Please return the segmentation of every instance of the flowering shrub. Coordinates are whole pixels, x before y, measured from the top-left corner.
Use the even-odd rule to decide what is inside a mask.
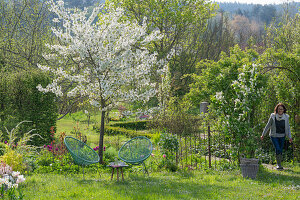
[[[222,118],[225,135],[226,133],[231,139],[232,137],[231,144],[233,144],[232,153],[233,157],[237,158],[240,156],[253,157],[257,144],[258,137],[255,133],[255,125],[254,118],[255,108],[259,103],[263,94],[264,79],[260,73],[256,64],[246,64],[239,68],[238,79],[233,81],[227,91],[223,92],[217,92],[215,96],[212,97],[212,106],[216,111]]]
[[[160,165],[163,167],[165,167],[171,171],[176,171],[177,169],[177,167],[175,159],[175,155],[179,148],[179,143],[176,135],[171,134],[167,133],[161,133],[159,142],[158,144],[160,148],[161,153],[163,154],[162,157],[163,158]]]
[[[14,195],[15,189],[17,189],[20,183],[24,182],[25,180],[24,176],[20,174],[20,172],[12,170],[12,167],[3,162],[1,162],[0,167],[0,177],[1,193],[2,199],[4,196],[4,192],[8,192],[7,193],[11,200],[12,195],[13,197]]]
[[[155,171],[159,171],[167,169],[168,170],[174,172],[178,170],[178,167],[174,159],[174,155],[168,156],[165,154],[160,154],[158,151],[160,150],[154,150],[154,153],[152,153],[150,159],[146,160],[146,162],[148,162],[150,166],[150,170]]]
[[[50,132],[52,140],[50,144],[46,145],[44,145],[44,149],[52,153],[54,155],[52,156],[61,157],[63,155],[65,155],[67,151],[66,147],[64,143],[64,139],[66,135],[65,132],[61,132],[58,138],[60,140],[56,141],[55,138],[55,131],[53,126],[51,127],[50,128]]]
[[[99,150],[99,146],[95,146],[97,147],[93,148],[94,151],[98,151]],[[106,149],[105,145],[103,148],[103,151],[107,150]]]

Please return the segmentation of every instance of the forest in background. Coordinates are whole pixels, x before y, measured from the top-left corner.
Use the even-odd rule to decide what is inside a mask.
[[[263,39],[265,32],[265,27],[270,25],[271,21],[272,22],[279,24],[284,17],[288,15],[288,17],[293,17],[299,12],[300,6],[300,2],[293,2],[278,4],[269,4],[263,5],[259,4],[237,3],[239,2],[230,3],[232,2],[224,3],[216,1],[219,7],[216,11],[218,13],[215,17],[211,18],[208,24],[210,28],[217,32],[219,28],[217,24],[223,23],[223,29],[227,24],[230,28],[230,29],[234,36],[234,41],[238,44],[244,49],[249,43],[254,44],[259,46],[263,45]],[[78,0],[66,0],[65,2],[66,6],[70,7],[74,7],[83,8],[105,3],[105,0],[93,0],[89,1],[85,0],[84,1]],[[212,58],[216,58],[216,55],[212,55]]]

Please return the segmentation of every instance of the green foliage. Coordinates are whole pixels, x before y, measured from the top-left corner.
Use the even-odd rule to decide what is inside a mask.
[[[20,128],[23,123],[27,122],[29,121],[23,121],[19,123],[18,123],[15,128],[14,128],[10,131],[9,132],[5,126],[7,137],[9,138],[4,142],[7,144],[0,143],[1,144],[5,146],[5,149],[1,159],[7,163],[11,163],[13,164],[8,164],[13,167],[17,166],[20,172],[21,171],[31,171],[35,168],[34,167],[33,157],[36,155],[38,147],[28,144],[35,137],[39,137],[39,134],[35,134],[31,133],[35,130],[31,130],[26,133],[20,134]],[[0,134],[0,137],[3,137],[3,134]],[[16,159],[13,158],[16,157]],[[13,159],[13,161],[10,160]]]
[[[6,199],[5,197],[7,193],[7,197],[9,200],[13,200],[18,199],[23,200],[24,196],[21,191],[20,189],[17,189],[13,187],[8,189],[4,187],[7,187],[3,184],[2,183],[0,191],[0,195],[2,199]],[[16,192],[17,190],[19,194],[17,195],[16,196]]]
[[[266,83],[266,79],[260,72],[262,67],[257,62],[258,54],[253,50],[242,51],[237,46],[232,49],[229,56],[223,54],[221,59],[218,62],[210,61],[199,63],[200,75],[192,75],[195,81],[195,83],[191,85],[191,92],[187,95],[196,105],[203,100],[211,103],[209,108],[211,117],[215,118],[214,122],[220,122],[219,126],[224,133],[226,138],[225,143],[230,144],[231,147],[229,152],[234,159],[238,159],[241,155],[248,157],[254,156],[254,153],[257,145],[258,137],[260,134],[260,128],[258,121],[258,117],[259,110],[256,108],[260,101],[261,101]],[[212,125],[216,125],[218,123],[212,123]],[[207,119],[211,121],[211,118]]]
[[[160,131],[166,131],[173,134],[180,135],[190,134],[194,133],[198,131],[199,119],[194,115],[190,113],[190,109],[191,111],[193,109],[192,105],[189,100],[184,99],[180,100],[179,98],[173,97],[168,100],[164,106],[164,109],[161,110],[160,113],[155,116],[153,120],[149,123],[149,127],[156,129]]]
[[[179,148],[179,143],[176,135],[171,134],[164,132],[160,134],[160,139],[158,144],[160,148],[161,153],[163,154],[163,158],[161,164],[163,166],[167,169],[173,172],[176,171],[177,171],[178,168],[176,164],[175,154],[178,152]]]
[[[6,144],[5,144],[1,142],[0,143],[0,156],[4,155],[6,147]]]
[[[23,155],[12,149],[8,148],[6,152],[3,156],[0,157],[1,161],[2,161],[10,166],[11,166],[14,171],[24,172],[24,171],[26,168],[25,164],[23,162]]]
[[[159,145],[161,149],[162,153],[171,154],[176,153],[178,151],[179,147],[179,143],[176,135],[171,134],[164,132],[165,133],[161,133],[159,143]]]
[[[165,168],[170,171],[172,172],[176,172],[179,168],[176,163],[175,160],[167,159],[166,160],[164,164]]]
[[[299,46],[300,40],[300,36],[299,32],[300,28],[300,13],[296,14],[292,19],[289,15],[289,13],[284,13],[280,23],[279,23],[274,20],[266,29],[266,41],[267,47],[275,49],[282,49],[287,52],[291,52],[296,48],[294,47]]]
[[[25,120],[32,121],[32,123],[22,124],[21,127],[23,133],[35,128],[37,130],[33,133],[38,133],[41,137],[32,138],[31,144],[40,146],[51,141],[50,131],[50,127],[56,125],[57,107],[54,94],[49,93],[45,94],[37,90],[36,86],[40,83],[43,85],[50,83],[50,79],[47,75],[35,70],[30,71],[8,72],[0,72],[0,79],[0,126],[4,134],[5,132],[4,127],[6,127],[10,130],[19,122]],[[8,136],[4,136],[1,140],[6,140]]]
[[[77,166],[73,164],[73,160],[70,155],[71,154],[66,154],[58,156],[56,156],[50,151],[45,148],[40,151],[40,152],[36,158],[35,164],[36,166],[34,173],[52,173],[56,174],[75,173],[73,172],[78,173],[79,171],[78,166]]]
[[[108,163],[111,162],[115,161],[115,160],[118,156],[118,151],[112,146],[108,147],[107,147],[104,153],[104,162]]]
[[[161,132],[159,131],[155,131],[157,132],[152,133],[152,140],[154,144],[154,145],[158,145],[160,138]]]
[[[174,172],[179,170],[179,168],[176,163],[174,157],[174,155],[169,153],[170,154],[161,154],[163,153],[159,150],[154,150],[150,157],[150,158],[145,161],[147,166],[149,166],[149,169],[153,172],[162,172],[167,170],[168,171]]]
[[[266,43],[268,48],[259,61],[264,64],[264,70],[269,77],[266,95],[270,100],[266,100],[262,103],[263,113],[267,121],[268,112],[273,109],[278,102],[284,103],[287,107],[290,118],[291,130],[296,150],[294,155],[297,160],[300,160],[300,154],[298,153],[300,148],[299,132],[300,126],[299,120],[300,112],[300,105],[299,101],[300,97],[300,36],[300,17],[299,13],[292,18],[288,15],[290,14],[285,12],[280,23],[273,22],[266,30]]]
[[[49,151],[45,149],[43,149],[39,154],[37,158],[36,157],[36,162],[38,166],[50,166],[51,162],[52,164],[54,160],[54,158],[53,154]]]
[[[172,60],[169,64],[172,81],[173,81],[171,86],[176,96],[181,96],[187,92],[190,81],[189,77],[182,78],[183,75],[194,72],[196,63],[202,58],[207,58],[210,45],[204,42],[209,34],[205,34],[207,27],[208,20],[214,15],[218,5],[208,1],[189,0],[191,1],[181,0],[171,0],[165,1],[149,0],[145,1],[135,0],[113,0],[116,6],[120,6],[125,9],[125,13],[130,20],[136,20],[141,24],[146,17],[147,27],[148,31],[158,30],[163,34],[163,38],[156,42],[151,43],[147,48],[152,52],[157,52],[159,59],[169,57],[168,55],[172,54]],[[153,80],[154,80],[160,83],[161,80],[159,75],[152,74]],[[153,66],[153,71],[157,71],[157,66]],[[171,51],[176,49],[176,54],[171,53]],[[217,55],[221,51],[215,51]]]
[[[259,57],[258,53],[251,49],[243,51],[236,45],[233,49],[232,47],[229,55],[222,53],[219,61],[205,60],[202,61],[197,64],[197,72],[191,75],[194,81],[190,86],[190,92],[186,95],[191,101],[195,106],[199,106],[199,103],[204,101],[211,102],[211,97],[215,95],[219,91],[223,91],[225,92],[230,89],[231,81],[237,80],[239,72],[238,69],[246,63],[249,63],[255,60]]]

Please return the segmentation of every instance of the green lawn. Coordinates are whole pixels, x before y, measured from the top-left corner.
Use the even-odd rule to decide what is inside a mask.
[[[89,127],[86,123],[82,123],[78,122],[78,123],[71,119],[62,119],[58,121],[57,122],[57,131],[56,129],[57,135],[62,132],[65,132],[67,136],[68,135],[75,136],[70,132],[73,131],[74,133],[75,128],[81,132],[83,134],[87,136],[88,141],[95,144],[90,146],[95,146],[96,144],[99,140],[99,133],[96,133],[95,129],[94,131],[93,128],[93,124],[90,124]]]
[[[63,176],[65,175],[44,174],[27,176],[25,184],[21,187],[26,199],[45,199],[49,200],[56,199],[149,199],[286,199],[300,199],[300,169],[299,165],[283,171],[270,170],[261,166],[258,176],[256,180],[247,179],[243,179],[239,171],[224,172],[210,171],[200,171],[178,172],[174,173],[162,172],[150,173],[149,177],[140,172],[135,172],[128,169],[124,171],[125,181],[116,182],[115,176],[111,182],[109,169],[101,170],[101,177],[93,175],[91,171],[86,174],[85,179],[82,178],[82,174],[71,175]]]

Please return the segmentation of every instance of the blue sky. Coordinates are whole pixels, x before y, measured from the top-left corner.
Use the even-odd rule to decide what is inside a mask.
[[[273,3],[277,4],[284,3],[288,1],[289,2],[293,2],[290,0],[291,1],[285,0],[214,0],[212,1],[221,2],[233,2],[246,3],[261,4],[275,4]],[[300,0],[294,0],[294,2],[300,2]]]

